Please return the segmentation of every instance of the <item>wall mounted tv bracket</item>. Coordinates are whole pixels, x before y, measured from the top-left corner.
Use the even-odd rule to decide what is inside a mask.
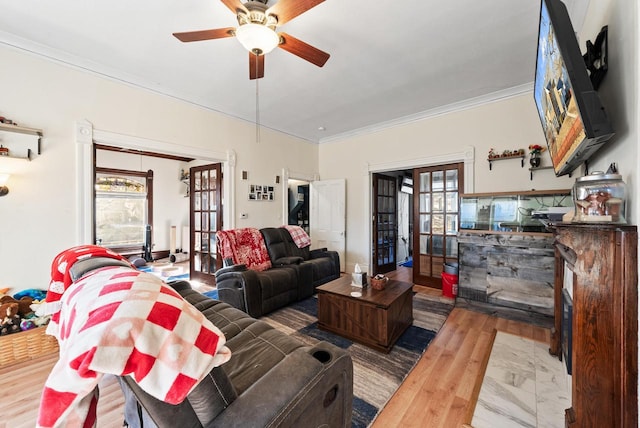
[[[608,26],[603,26],[594,43],[588,40],[586,43],[586,52],[583,56],[587,69],[589,70],[590,78],[594,90],[597,90],[608,69]]]

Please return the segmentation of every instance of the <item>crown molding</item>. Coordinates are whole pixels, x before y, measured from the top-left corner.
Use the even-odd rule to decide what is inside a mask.
[[[78,70],[94,74],[109,80],[169,97],[245,122],[252,123],[251,121],[215,109],[190,100],[182,94],[151,84],[140,76],[132,75],[105,65],[41,44],[14,35],[0,30],[0,44],[16,50],[40,57],[53,62]],[[358,136],[379,132],[383,130],[447,114],[477,107],[483,105],[517,96],[532,91],[533,87],[533,81],[526,84],[495,92],[402,117],[322,138],[316,141],[260,124],[266,129],[285,134],[315,145],[338,141]]]
[[[527,93],[531,93],[533,89],[533,82],[498,91],[477,97],[458,102],[453,103],[410,115],[360,128],[321,139],[318,144],[328,143],[382,131],[391,128],[451,113],[478,107],[484,105],[518,96]]]

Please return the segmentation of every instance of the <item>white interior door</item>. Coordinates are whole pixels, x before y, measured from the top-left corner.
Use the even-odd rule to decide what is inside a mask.
[[[338,252],[340,259],[340,268],[341,272],[345,272],[345,245],[346,203],[346,183],[345,179],[314,181],[310,184],[310,235],[312,242],[312,248],[325,248]]]

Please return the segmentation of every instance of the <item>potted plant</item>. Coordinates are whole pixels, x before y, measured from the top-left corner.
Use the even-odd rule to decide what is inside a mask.
[[[533,145],[529,145],[530,156],[530,163],[533,168],[536,168],[540,166],[541,161],[540,154],[546,149],[542,146],[537,144]]]

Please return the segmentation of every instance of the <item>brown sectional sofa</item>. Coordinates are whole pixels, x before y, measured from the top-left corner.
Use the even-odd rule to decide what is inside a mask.
[[[298,248],[287,229],[283,228],[262,228],[260,232],[264,240],[272,267],[262,271],[252,270],[241,264],[224,267],[216,272],[216,283],[220,300],[230,304],[254,317],[259,317],[289,304],[312,296],[315,292],[315,287],[340,277],[340,264],[338,252],[322,249]]]

